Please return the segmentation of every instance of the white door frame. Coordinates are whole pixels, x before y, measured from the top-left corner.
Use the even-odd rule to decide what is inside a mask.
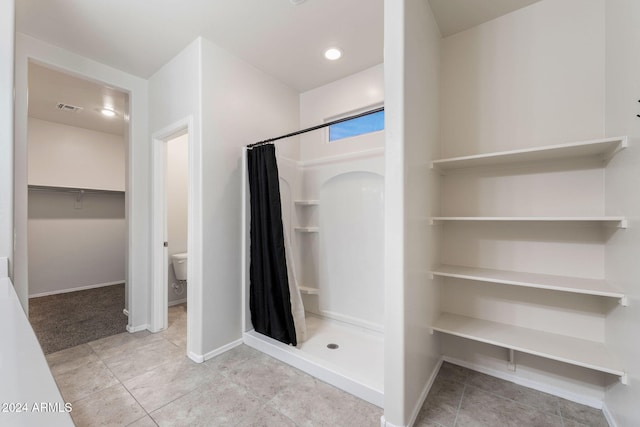
[[[163,243],[167,241],[166,166],[166,145],[169,140],[186,133],[188,134],[188,221],[187,250],[188,254],[187,289],[187,355],[196,362],[205,361],[202,352],[202,310],[197,301],[202,301],[202,275],[201,250],[202,246],[201,193],[201,165],[199,161],[199,140],[193,125],[193,118],[189,116],[174,123],[152,134],[151,197],[152,214],[151,223],[151,278],[152,282],[150,316],[150,332],[158,332],[167,328],[168,285],[167,280],[168,264],[167,249]]]

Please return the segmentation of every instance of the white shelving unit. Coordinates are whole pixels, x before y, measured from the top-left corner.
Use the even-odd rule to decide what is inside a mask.
[[[592,222],[605,224],[607,223],[612,224],[620,228],[627,228],[628,224],[627,219],[624,217],[569,217],[560,216],[556,217],[525,217],[514,216],[510,217],[434,217],[430,219],[432,224],[445,221],[476,221],[499,222]]]
[[[607,373],[621,377],[621,382],[626,383],[626,374],[619,362],[602,343],[588,340],[515,326],[448,313],[442,313],[433,326],[433,330],[502,347],[559,361]]]
[[[299,199],[294,201],[294,205],[300,208],[300,213],[304,215],[298,217],[298,221],[302,221],[304,223],[317,223],[313,216],[310,216],[319,205],[319,200],[315,199]],[[320,228],[317,226],[298,226],[293,228],[295,231],[304,235],[312,235],[319,232]],[[319,289],[315,286],[309,286],[308,285],[299,287],[301,294],[306,295],[315,296],[319,295]],[[313,285],[314,282],[317,283],[317,278],[311,278],[310,282]],[[313,239],[310,243],[317,245],[316,239]],[[312,237],[300,237],[303,239],[309,239]]]
[[[627,136],[607,138],[525,149],[498,152],[450,158],[432,161],[431,168],[443,171],[476,167],[496,166],[510,164],[528,163],[553,160],[584,157],[596,157],[605,162],[618,152],[628,146]]]
[[[608,350],[603,342],[591,341],[575,337],[456,314],[443,312],[432,326],[431,330],[510,349],[510,363],[515,368],[515,351],[526,353],[583,367],[618,376],[626,385],[627,377],[625,371],[614,355]],[[507,151],[435,160],[430,166],[443,175],[473,168],[481,169],[585,158],[594,158],[601,161],[604,168],[612,157],[629,145],[626,136],[611,138],[605,138],[536,148]],[[627,305],[627,295],[604,280],[492,269],[488,268],[444,264],[433,268],[431,274],[435,277],[463,279],[473,286],[472,281],[493,283],[539,289],[543,291],[557,291],[619,299],[621,305]],[[432,225],[461,222],[509,222],[523,224],[537,222],[588,222],[625,229],[629,225],[625,216],[519,216],[436,216],[429,219]]]
[[[502,284],[583,294],[620,299],[622,305],[627,306],[627,298],[623,292],[617,289],[604,280],[551,275],[470,267],[449,265],[440,265],[432,271],[433,276],[449,277],[461,279]]]

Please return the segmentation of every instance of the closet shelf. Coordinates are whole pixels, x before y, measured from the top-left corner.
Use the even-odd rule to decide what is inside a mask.
[[[301,286],[299,287],[301,294],[310,295],[318,295],[319,293],[319,289],[311,287],[305,286]]]
[[[107,194],[123,194],[125,190],[114,190],[91,188],[69,187],[50,186],[42,185],[28,185],[28,190],[33,191],[63,192],[70,193],[77,193],[82,192],[86,193]]]
[[[541,274],[470,267],[450,265],[440,265],[432,271],[433,276],[448,277],[517,286],[584,294],[604,297],[619,298],[622,305],[627,305],[627,299],[624,293],[604,280]]]
[[[295,205],[300,206],[314,206],[319,205],[319,200],[295,200],[294,203]]]
[[[618,228],[627,228],[627,219],[624,217],[612,216],[590,217],[566,217],[562,216],[556,217],[523,217],[519,216],[501,217],[458,217],[449,216],[445,217],[431,217],[431,224],[444,221],[484,221],[507,222],[589,222],[612,223],[616,224]]]
[[[294,230],[298,232],[309,233],[315,233],[319,232],[319,227],[295,227]]]
[[[626,374],[618,361],[605,346],[603,343],[521,327],[448,313],[442,313],[433,326],[432,330],[481,342],[566,363],[600,371],[621,377],[621,382],[626,383]]]
[[[431,168],[436,170],[443,171],[476,167],[523,163],[531,163],[541,161],[565,159],[584,157],[594,157],[599,158],[605,162],[612,157],[619,151],[627,147],[628,143],[626,136],[621,136],[555,145],[490,153],[434,160],[431,164]]]

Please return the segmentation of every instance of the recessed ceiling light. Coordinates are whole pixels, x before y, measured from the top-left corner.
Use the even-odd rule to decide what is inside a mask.
[[[100,110],[102,114],[108,117],[114,117],[116,114],[114,110],[107,108],[103,108]]]
[[[307,0],[290,0],[290,4],[291,3],[294,5],[298,5],[302,3]]]
[[[342,55],[342,51],[337,48],[333,47],[328,49],[324,52],[324,54],[325,58],[333,61],[339,59]]]

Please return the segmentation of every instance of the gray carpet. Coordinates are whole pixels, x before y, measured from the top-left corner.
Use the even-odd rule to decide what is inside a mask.
[[[121,333],[126,331],[127,318],[123,313],[125,302],[124,283],[105,287],[34,298],[29,300],[29,319],[45,355],[101,338]]]

